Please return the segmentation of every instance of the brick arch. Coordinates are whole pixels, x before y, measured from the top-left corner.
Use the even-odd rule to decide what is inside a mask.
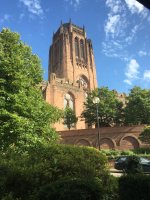
[[[140,143],[139,139],[135,136],[131,134],[127,134],[129,135],[126,135],[120,139],[119,146],[120,144],[121,149],[124,149],[122,150],[127,149],[132,149],[139,148],[141,143]]]
[[[89,80],[86,75],[85,75],[81,73],[82,74],[79,74],[76,78],[77,81],[79,77],[83,77],[88,83],[89,81]]]
[[[75,99],[75,96],[72,91],[68,90],[70,91],[65,92],[64,96],[66,94],[70,94],[68,95],[72,96],[73,99]]]
[[[112,139],[108,137],[106,137],[101,139],[100,140],[100,145],[101,149],[115,149],[116,145],[116,142]],[[96,143],[96,147],[98,148],[98,143]]]
[[[91,146],[91,144],[89,140],[87,139],[80,139],[76,141],[75,140],[75,145],[84,146]]]

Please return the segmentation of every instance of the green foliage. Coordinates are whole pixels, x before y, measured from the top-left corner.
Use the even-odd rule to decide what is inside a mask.
[[[0,199],[6,198],[4,197],[11,195],[13,199],[7,198],[13,200],[17,200],[17,198],[21,200],[41,200],[39,199],[46,200],[50,197],[54,197],[51,199],[60,199],[69,198],[69,194],[74,200],[78,197],[74,194],[77,190],[80,199],[94,199],[92,198],[98,199],[99,196],[102,196],[104,200],[113,200],[112,196],[116,196],[117,187],[117,183],[113,178],[109,176],[107,169],[107,161],[106,157],[97,150],[93,148],[83,147],[79,147],[62,145],[58,145],[54,146],[31,148],[31,146],[25,154],[25,152],[20,154],[12,152],[4,153],[0,154]]]
[[[40,84],[42,80],[42,73],[40,61],[37,55],[34,55],[31,50],[31,48],[22,42],[18,33],[12,32],[8,29],[3,29],[0,33],[0,82],[1,86],[0,95],[0,113],[1,117],[0,122],[0,145],[1,149],[5,150],[10,146],[26,146],[35,145],[39,143],[42,144],[56,141],[58,137],[56,133],[50,126],[50,125],[58,120],[61,116],[61,112],[57,109],[49,105],[44,101],[41,93]]]
[[[115,156],[113,157],[118,156],[121,154],[121,151],[119,150],[108,149],[104,150],[106,149],[101,149],[101,153],[102,153],[108,157],[110,157],[110,156],[112,157]]]
[[[88,178],[82,179],[78,179],[64,178],[57,181],[53,184],[50,184],[45,186],[40,189],[39,194],[39,200],[47,200],[51,199],[56,200],[98,200],[102,199],[103,195],[104,195],[104,191],[102,187],[101,182],[98,178],[86,179]]]
[[[113,176],[109,176],[108,178],[108,175],[105,179],[104,186],[104,195],[102,199],[105,200],[119,200],[118,187],[118,180],[117,178]]]
[[[140,174],[133,175],[123,176],[119,178],[119,190],[120,200],[149,200],[150,198],[150,176],[145,175],[141,174]]]
[[[146,89],[142,89],[139,87],[134,87],[130,92],[128,97],[127,98],[126,106],[125,111],[125,123],[130,125],[131,124],[137,125],[138,124],[150,124],[150,90]]]
[[[141,154],[145,155],[150,154],[150,148],[146,147],[148,148],[141,148],[133,149],[132,151],[136,154]]]
[[[93,103],[93,99],[94,97],[98,97],[100,101],[98,104],[98,110],[99,122],[100,126],[110,126],[116,124],[116,125],[120,124],[119,125],[123,123],[123,103],[118,100],[116,94],[115,95],[114,91],[111,91],[106,87],[101,87],[103,88],[98,88],[93,91],[90,93],[89,93],[86,101],[84,105],[85,105],[85,109],[82,114],[82,117],[85,118],[86,123],[91,124],[89,125],[96,124],[97,124],[97,112],[96,114],[97,107],[96,107],[97,105]]]
[[[110,149],[106,150],[102,150],[100,151],[110,159],[115,158],[122,155],[131,156],[129,155],[134,155],[134,152],[131,150],[123,150],[125,151],[119,150],[111,150],[113,149],[109,150]]]
[[[122,151],[121,151],[120,155],[130,156],[134,155],[134,152],[131,150],[124,150]]]
[[[142,132],[139,136],[139,139],[143,142],[150,145],[150,126],[146,126]]]
[[[71,127],[74,127],[78,120],[78,119],[75,114],[75,113],[71,108],[67,107],[66,108],[64,112],[64,124],[67,125],[67,126],[70,131]]]

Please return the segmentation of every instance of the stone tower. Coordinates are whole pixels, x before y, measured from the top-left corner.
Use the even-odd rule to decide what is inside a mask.
[[[92,90],[97,87],[96,73],[92,43],[90,39],[87,39],[85,29],[77,26],[69,22],[70,23],[61,24],[59,28],[53,36],[52,43],[50,47],[49,54],[48,79],[48,83],[45,85],[43,85],[43,93],[46,101],[53,105],[59,107],[57,108],[63,109],[67,106],[71,107],[75,111],[77,118],[78,116],[78,121],[74,129],[82,129],[86,128],[86,124],[80,117],[83,110],[84,103],[86,98],[87,92]],[[55,125],[57,130],[63,130],[67,128],[60,122]]]

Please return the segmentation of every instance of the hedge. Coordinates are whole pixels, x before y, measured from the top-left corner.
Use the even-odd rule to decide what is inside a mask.
[[[150,198],[150,176],[145,175],[141,174],[137,174],[135,175],[131,175],[123,176],[119,178],[119,190],[120,200],[149,200]]]
[[[0,194],[0,199],[9,200],[46,200],[50,197],[56,197],[61,200],[69,198],[69,194],[73,200],[78,198],[74,194],[76,190],[81,200],[87,198],[85,199],[89,200],[93,198],[98,199],[113,200],[113,197],[116,196],[117,190],[117,183],[114,178],[109,175],[107,168],[107,161],[106,157],[97,150],[92,148],[86,147],[79,147],[64,145],[55,145],[57,146],[41,147],[33,148],[22,154],[11,152],[7,154],[0,154],[0,185],[1,189]]]

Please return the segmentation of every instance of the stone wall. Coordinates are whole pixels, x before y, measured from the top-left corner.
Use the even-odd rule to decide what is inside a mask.
[[[100,145],[101,149],[114,149],[123,150],[132,149],[145,146],[139,141],[138,137],[144,127],[143,125],[138,125],[140,126],[134,126],[114,127],[103,127],[99,129],[100,133]],[[59,132],[62,138],[61,143],[64,144],[70,144],[88,146],[98,148],[98,129],[96,128],[94,129],[88,129],[64,131]]]

